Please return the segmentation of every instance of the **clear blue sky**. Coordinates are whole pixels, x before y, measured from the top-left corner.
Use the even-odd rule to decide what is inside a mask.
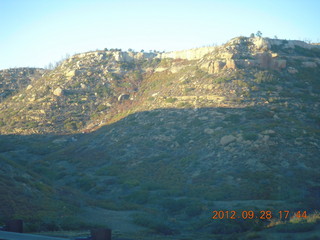
[[[320,0],[103,0],[0,0],[0,69],[15,67],[42,67],[59,60],[66,55],[98,49],[111,48],[133,49],[137,51],[143,49],[147,51],[151,50],[168,51],[185,49],[214,44],[221,44],[236,36],[247,36],[260,30],[265,37],[275,37],[286,39],[310,40],[316,42],[320,42]]]

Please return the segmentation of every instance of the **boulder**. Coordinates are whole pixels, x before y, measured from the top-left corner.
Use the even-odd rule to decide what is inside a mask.
[[[291,74],[299,73],[298,72],[298,70],[297,69],[292,67],[288,67],[287,71]]]
[[[120,101],[129,99],[130,95],[128,94],[121,94],[120,96],[119,94],[118,101]]]
[[[214,132],[214,130],[209,128],[205,128],[207,129],[204,129],[204,133],[209,134],[213,134]]]
[[[316,68],[317,66],[318,65],[314,62],[309,62],[311,61],[307,62],[302,62],[303,67],[310,68]]]
[[[53,92],[54,95],[58,96],[62,96],[63,94],[63,89],[59,87],[57,88],[53,91]]]
[[[74,75],[75,77],[75,70],[72,70],[66,73],[66,75],[67,77],[72,78]]]
[[[235,137],[232,135],[225,135],[227,136],[223,136],[220,141],[220,144],[224,146],[229,144],[235,141],[236,141],[236,137]]]

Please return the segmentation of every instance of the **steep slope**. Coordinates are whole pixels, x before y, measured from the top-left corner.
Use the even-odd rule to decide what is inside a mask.
[[[319,107],[320,79],[320,56],[319,47],[296,41],[241,37],[233,39],[223,46],[162,54],[130,53],[115,51],[101,51],[75,55],[32,84],[32,88],[20,90],[19,95],[7,98],[1,105],[2,133],[18,132],[26,136],[0,135],[3,144],[0,156],[23,167],[17,175],[25,169],[32,169],[32,173],[42,177],[53,190],[65,186],[82,201],[74,203],[72,197],[60,200],[67,204],[74,204],[92,212],[71,212],[72,216],[91,216],[86,223],[95,222],[94,212],[115,210],[135,224],[148,228],[148,232],[137,227],[139,238],[151,234],[174,235],[185,234],[190,238],[215,238],[225,239],[221,234],[235,234],[242,239],[246,239],[246,231],[262,230],[267,224],[263,221],[211,221],[212,210],[251,210],[256,212],[270,210],[275,214],[282,210],[306,210],[309,214],[320,207],[319,185],[320,123]],[[61,219],[53,219],[57,225],[63,225]],[[0,210],[10,216],[14,214],[5,212],[6,206]],[[17,181],[17,192],[23,185]],[[287,232],[288,236],[295,240],[293,233]],[[25,135],[31,132],[43,133],[34,135]],[[308,226],[311,232],[317,225]],[[31,121],[35,123],[31,126],[25,126]]]

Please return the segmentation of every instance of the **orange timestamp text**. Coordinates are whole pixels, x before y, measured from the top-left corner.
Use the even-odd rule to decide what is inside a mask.
[[[289,218],[293,216],[299,218],[307,218],[307,211],[300,211],[294,212],[287,210],[283,210],[274,212],[270,210],[262,210],[258,212],[255,212],[251,210],[236,211],[234,210],[229,211],[227,210],[216,210],[212,211],[213,214],[211,218],[214,219],[255,219],[268,220],[272,218],[277,218],[281,220],[284,220]]]

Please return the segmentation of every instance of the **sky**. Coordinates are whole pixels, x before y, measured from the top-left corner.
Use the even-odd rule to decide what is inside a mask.
[[[276,35],[279,39],[306,40],[320,43],[320,0],[173,0],[14,0],[0,0],[0,69],[20,67],[45,67],[73,54],[107,48],[120,48],[124,50],[132,49],[136,51],[145,50],[172,51],[225,43],[236,36],[247,36],[258,31],[262,31],[262,36],[272,38]]]

